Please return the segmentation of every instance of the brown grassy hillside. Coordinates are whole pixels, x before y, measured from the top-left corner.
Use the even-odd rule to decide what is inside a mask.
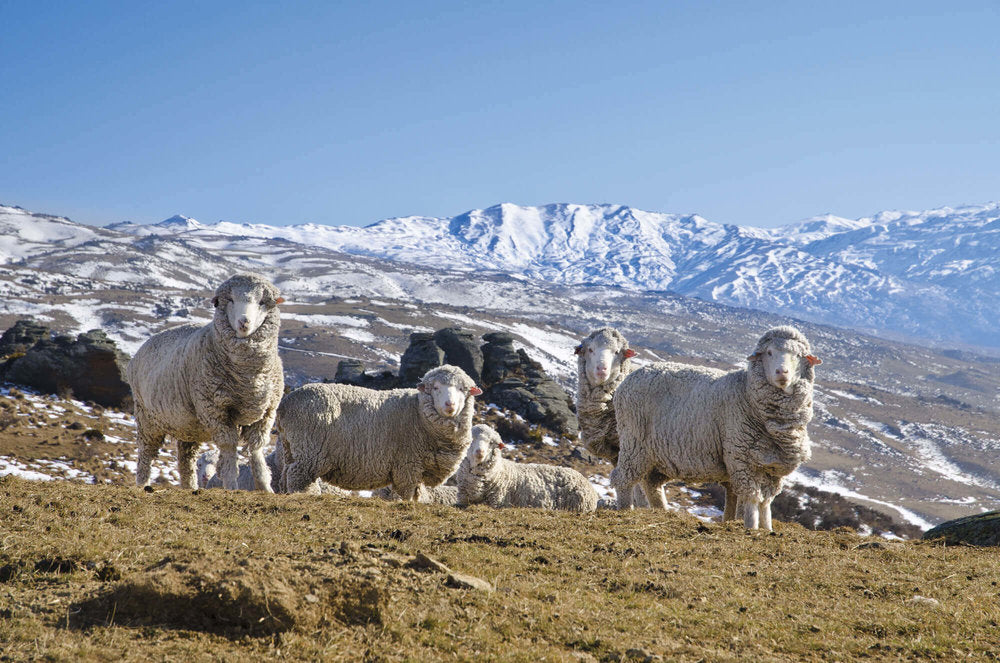
[[[861,538],[849,530],[817,532],[778,522],[775,534],[745,531],[739,525],[706,524],[686,514],[602,511],[588,515],[522,510],[457,509],[359,499],[158,488],[152,494],[132,487],[29,481],[0,478],[0,640],[3,660],[270,660],[419,661],[452,660],[568,661],[675,660],[991,660],[1000,649],[1000,568],[995,551],[918,542],[886,543]],[[462,588],[462,573],[488,582],[489,589]],[[421,553],[449,567],[450,571],[416,560]]]

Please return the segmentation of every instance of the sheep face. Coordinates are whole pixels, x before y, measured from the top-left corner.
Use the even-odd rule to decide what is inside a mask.
[[[499,455],[499,449],[505,447],[499,436],[493,429],[488,426],[479,424],[472,428],[472,441],[467,451],[467,455],[470,465],[473,469],[492,463],[495,457]]]
[[[622,335],[615,330],[608,328],[604,328],[594,332],[589,336],[576,348],[575,352],[580,358],[583,368],[584,375],[589,384],[595,387],[617,377],[621,371],[623,361],[634,356],[636,351],[627,348],[627,343]]]
[[[797,382],[805,376],[811,374],[810,367],[821,364],[822,360],[810,353],[808,342],[801,334],[792,328],[778,328],[769,332],[761,339],[754,354],[747,357],[750,362],[758,361],[762,363],[764,377],[772,386],[788,394],[792,393]],[[774,332],[786,329],[794,331],[799,337],[790,336],[788,332]]]
[[[277,288],[262,279],[244,275],[238,275],[229,279],[217,289],[213,304],[217,309],[221,309],[237,338],[247,338],[257,331],[271,310],[278,304],[284,302],[283,298],[277,296]]]
[[[464,372],[443,371],[439,368],[428,372],[417,386],[419,391],[431,397],[434,408],[440,416],[447,418],[455,418],[465,409],[468,397],[480,395],[482,392]]]

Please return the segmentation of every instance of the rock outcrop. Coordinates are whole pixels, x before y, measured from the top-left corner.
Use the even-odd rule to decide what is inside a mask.
[[[524,349],[515,349],[513,336],[504,332],[495,332],[484,335],[485,344],[482,349],[484,360],[483,372],[484,402],[491,402],[518,413],[529,422],[540,424],[554,431],[573,436],[577,430],[577,420],[572,408],[572,400],[565,390],[547,375],[541,365],[529,357]]]
[[[102,330],[91,330],[74,338],[64,334],[50,339],[47,328],[43,337],[39,338],[20,356],[16,355],[4,363],[0,369],[4,380],[36,389],[43,392],[63,395],[112,407],[128,408],[131,395],[129,387],[124,380],[124,369],[129,359]],[[21,331],[29,328],[25,324]]]
[[[414,387],[426,372],[444,363],[445,352],[436,344],[433,333],[415,332],[410,334],[410,344],[401,359],[398,380],[398,387]]]
[[[458,366],[468,373],[484,391],[484,400],[517,413],[530,423],[542,425],[558,433],[572,436],[578,431],[571,396],[547,375],[541,365],[529,357],[525,351],[514,347],[514,336],[505,332],[490,332],[482,337],[487,342],[480,347],[473,333],[450,326],[433,333],[417,332],[410,334],[410,344],[402,356],[398,377],[386,371],[379,374],[367,374],[361,361],[350,359],[339,362],[334,381],[377,389],[414,386],[426,371],[446,363]]]
[[[925,532],[923,536],[924,540],[942,539],[948,544],[966,544],[978,546],[1000,546],[1000,511],[992,511],[945,522]]]

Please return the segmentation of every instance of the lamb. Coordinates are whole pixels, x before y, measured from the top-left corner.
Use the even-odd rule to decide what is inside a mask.
[[[474,411],[474,397],[482,392],[461,368],[444,364],[425,373],[416,389],[399,389],[380,391],[344,384],[308,384],[289,393],[278,407],[278,430],[284,449],[283,489],[288,493],[302,491],[319,478],[339,487],[353,490],[376,489],[389,485],[405,500],[417,500],[419,484],[432,488],[454,473],[471,441],[470,433]]]
[[[456,476],[459,504],[463,505],[483,503],[496,508],[507,507],[532,507],[587,512],[597,510],[598,496],[594,488],[584,476],[571,468],[542,464],[517,463],[503,458],[499,450],[505,447],[498,433],[489,426],[480,424],[472,427],[472,442]]]
[[[153,335],[139,348],[125,371],[134,396],[138,451],[136,482],[139,487],[149,485],[151,463],[168,435],[176,440],[181,487],[195,487],[195,454],[200,443],[214,441],[220,450],[219,473],[226,489],[238,488],[237,446],[241,443],[250,460],[251,471],[257,490],[272,492],[270,472],[263,456],[283,390],[283,370],[277,347],[280,320],[278,305],[284,301],[274,284],[255,274],[238,274],[219,285],[212,300],[215,310],[213,321],[205,326],[183,325]]]
[[[653,507],[664,508],[654,471],[669,479],[728,482],[735,495],[735,507],[726,514],[742,516],[746,528],[772,530],[770,503],[782,488],[782,479],[810,457],[810,442],[806,428],[813,415],[813,384],[820,359],[812,354],[808,339],[793,326],[772,327],[759,340],[746,368],[730,372],[675,363],[661,363],[642,368],[629,375],[616,390],[614,400],[620,448],[618,464],[611,474],[611,482],[619,497],[620,508],[631,508],[629,497],[634,485],[641,480]]]

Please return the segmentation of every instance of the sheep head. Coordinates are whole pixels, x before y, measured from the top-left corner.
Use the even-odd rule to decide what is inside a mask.
[[[455,418],[467,407],[472,407],[473,397],[482,394],[482,390],[476,386],[473,380],[460,368],[452,365],[443,365],[427,372],[417,386],[418,391],[430,398],[434,408],[440,416],[447,418]]]
[[[616,378],[621,374],[623,369],[628,367],[626,362],[636,354],[634,350],[630,349],[624,336],[614,328],[604,327],[593,332],[580,343],[575,349],[575,353],[578,357],[578,365],[579,377],[586,380],[590,385],[595,387]]]
[[[490,426],[483,424],[479,424],[471,427],[472,441],[466,453],[469,464],[472,469],[492,466],[500,454],[499,450],[505,446],[497,432]]]
[[[238,338],[247,338],[256,332],[272,310],[284,301],[276,287],[264,278],[253,274],[237,274],[218,286],[212,301],[216,311],[216,316],[222,315]]]
[[[763,374],[768,383],[780,390],[790,394],[799,380],[804,379],[811,381],[814,379],[814,367],[822,363],[821,359],[811,353],[811,349],[808,339],[796,328],[789,326],[782,326],[768,330],[760,339],[754,352],[747,359],[752,365],[756,362],[761,362]]]

